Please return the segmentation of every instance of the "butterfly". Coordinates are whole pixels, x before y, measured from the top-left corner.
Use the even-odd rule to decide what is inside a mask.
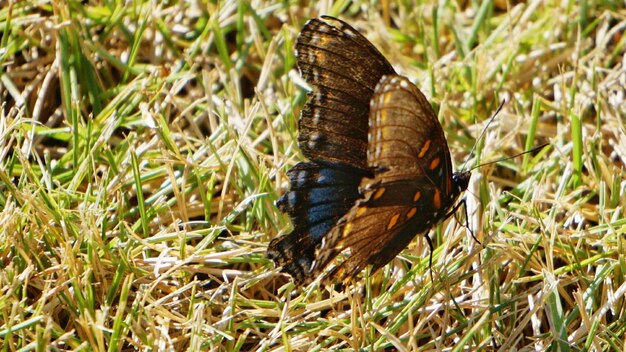
[[[291,189],[276,202],[279,209],[289,215],[294,226],[292,233],[273,239],[268,246],[267,255],[299,284],[306,283],[321,275],[327,280],[349,281],[370,264],[374,272],[389,262],[406,247],[417,234],[424,234],[453,213],[460,194],[468,188],[470,172],[453,172],[449,150],[442,127],[427,99],[418,88],[405,77],[398,75],[381,53],[360,33],[344,21],[328,16],[308,20],[296,42],[297,64],[304,79],[314,87],[299,119],[299,147],[308,161],[297,164],[287,172]],[[432,243],[426,235],[430,247],[432,260]]]

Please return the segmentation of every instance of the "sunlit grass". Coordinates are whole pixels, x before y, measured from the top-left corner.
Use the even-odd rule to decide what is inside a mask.
[[[626,127],[625,14],[623,2],[557,3],[536,1],[507,5],[502,2],[388,5],[341,1],[307,7],[295,3],[266,1],[258,3],[228,2],[217,4],[135,2],[131,3],[10,2],[0,10],[0,161],[0,341],[4,350],[49,349],[80,350],[321,350],[342,348],[376,350],[461,350],[502,349],[623,350],[626,328],[624,260]],[[293,45],[301,27],[308,18],[324,14],[339,16],[354,25],[378,47],[399,72],[410,77],[431,100],[442,122],[456,167],[468,167],[550,143],[543,151],[475,169],[467,196],[468,222],[480,245],[469,236],[462,213],[431,232],[435,247],[431,282],[426,241],[419,237],[390,264],[373,274],[366,270],[352,288],[296,287],[264,257],[269,240],[290,230],[288,219],[273,204],[287,186],[286,169],[303,159],[297,147],[297,117],[307,96],[296,68]],[[468,155],[489,117],[504,98],[506,104],[472,156]]]

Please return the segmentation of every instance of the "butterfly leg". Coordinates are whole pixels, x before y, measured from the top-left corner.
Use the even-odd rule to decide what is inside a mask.
[[[425,236],[426,239],[430,249],[429,256],[429,268],[431,279],[431,281],[434,285],[434,279],[433,274],[432,263],[434,247],[431,239],[428,235],[428,232]]]
[[[451,211],[447,213],[444,219],[448,218],[454,214],[456,220],[456,213],[461,206],[462,205],[463,205],[465,216],[465,225],[466,227],[469,231],[472,237],[478,244],[482,245],[482,244],[475,236],[472,230],[469,225],[468,219],[467,206],[465,198],[463,198],[457,203]]]

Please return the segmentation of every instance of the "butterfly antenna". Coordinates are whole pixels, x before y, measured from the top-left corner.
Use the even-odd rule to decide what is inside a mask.
[[[532,153],[540,150],[549,145],[549,143],[544,143],[544,144],[517,154],[512,156],[504,157],[494,160],[472,167],[469,171],[479,168],[483,166],[497,163],[515,158],[516,158],[525,154]]]
[[[488,129],[490,125],[501,110],[503,106],[506,101],[503,99],[496,110],[492,115],[487,124],[483,129],[481,133],[474,144],[461,170],[465,170],[465,168],[467,164],[474,152],[477,146],[479,141],[481,140]]]

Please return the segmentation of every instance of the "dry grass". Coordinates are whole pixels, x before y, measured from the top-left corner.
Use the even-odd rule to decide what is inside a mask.
[[[180,2],[87,3],[69,2],[5,2],[0,11],[0,99],[2,103],[0,126],[0,339],[3,350],[320,350],[341,348],[375,350],[623,350],[626,344],[625,176],[626,150],[626,12],[623,2],[507,2],[463,3],[374,6],[358,1],[301,7],[293,2],[266,0],[203,4]],[[288,220],[272,204],[286,187],[285,171],[301,158],[296,145],[297,117],[306,97],[299,84],[292,44],[305,20],[323,13],[337,15],[353,24],[375,43],[400,72],[412,78],[437,107],[457,166],[463,164],[485,121],[501,98],[509,101],[478,147],[481,162],[514,154],[545,142],[551,143],[544,151],[475,170],[467,196],[471,225],[484,247],[473,241],[465,228],[452,219],[434,231],[434,284],[427,270],[428,247],[420,237],[394,261],[373,276],[366,272],[356,286],[345,292],[322,287],[295,288],[263,255],[270,239],[289,230]]]

